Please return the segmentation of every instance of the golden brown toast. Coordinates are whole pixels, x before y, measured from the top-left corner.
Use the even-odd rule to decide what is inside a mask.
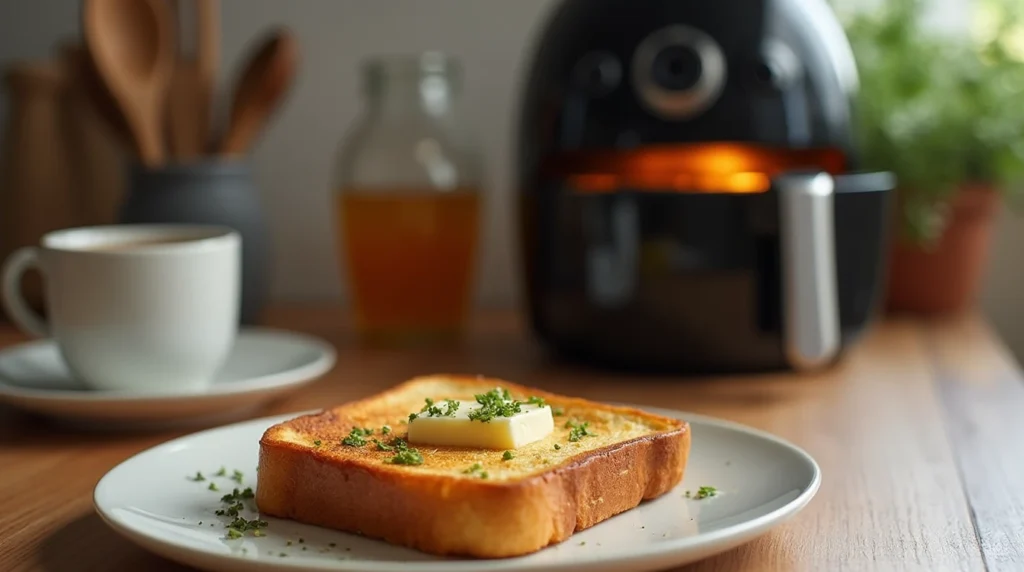
[[[689,453],[691,436],[688,423],[624,407],[616,407],[545,392],[496,379],[436,375],[416,378],[374,396],[269,427],[261,439],[256,500],[260,513],[379,539],[432,554],[486,558],[509,557],[531,553],[669,491],[682,480]],[[546,438],[511,451],[408,445],[418,451],[423,464],[410,465],[393,462],[407,433],[408,415],[421,410],[426,400],[469,399],[498,387],[507,389],[515,399],[544,398],[555,415],[555,431]],[[570,435],[573,428],[588,422],[585,436]],[[372,429],[372,435],[359,437],[362,428]]]

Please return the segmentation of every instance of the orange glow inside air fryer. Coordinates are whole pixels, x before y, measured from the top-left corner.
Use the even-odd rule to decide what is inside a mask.
[[[782,172],[801,169],[815,169],[836,174],[846,169],[845,158],[840,151],[832,149],[786,149],[727,143],[661,146],[625,151],[609,151],[561,154],[546,166],[546,174],[565,178],[571,187],[579,192],[602,193],[626,189],[659,192],[692,192],[748,194],[766,192],[771,188],[771,179]]]

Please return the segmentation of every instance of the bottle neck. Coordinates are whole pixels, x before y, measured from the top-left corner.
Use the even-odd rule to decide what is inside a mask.
[[[456,97],[457,79],[453,62],[446,59],[431,58],[426,55],[420,57],[376,59],[369,62],[364,69],[365,88],[370,112],[380,118],[442,117],[450,113]]]

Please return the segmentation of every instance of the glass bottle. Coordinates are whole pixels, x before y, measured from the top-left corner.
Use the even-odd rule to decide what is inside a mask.
[[[452,57],[437,53],[426,53],[415,56],[374,57],[364,62],[361,72],[366,99],[365,110],[342,144],[337,161],[335,205],[340,261],[346,275],[356,328],[364,340],[389,343],[428,342],[458,338],[472,304],[481,215],[480,168],[460,109],[461,67]]]

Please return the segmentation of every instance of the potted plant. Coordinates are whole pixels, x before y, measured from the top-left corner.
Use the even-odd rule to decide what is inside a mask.
[[[846,18],[846,27],[858,65],[861,84],[857,104],[864,168],[889,170],[897,175],[895,230],[888,271],[887,307],[890,311],[935,314],[958,312],[973,306],[987,265],[990,239],[997,209],[1004,199],[1013,199],[1024,176],[1024,6],[1017,0],[980,0],[974,30],[961,36],[927,28],[921,21],[921,0],[890,0],[872,12],[857,12]]]

